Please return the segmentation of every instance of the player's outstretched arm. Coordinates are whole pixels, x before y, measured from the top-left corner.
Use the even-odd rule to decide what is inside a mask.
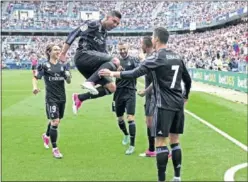
[[[128,71],[122,71],[120,74],[120,78],[125,79],[130,79],[137,78],[144,75],[148,73],[152,70],[159,66],[159,59],[157,59],[157,56],[150,56],[152,57],[148,57],[146,60],[139,64],[139,66],[132,70]]]
[[[111,71],[108,69],[104,69],[100,70],[98,74],[100,75],[98,76],[103,76],[119,78],[126,79],[132,79],[137,78],[144,75],[148,73],[149,71],[146,67],[141,65],[141,66],[138,67],[132,70],[119,72],[120,71]]]
[[[145,94],[150,94],[151,93],[153,88],[153,84],[151,83],[145,90]]]
[[[160,64],[159,60],[157,56],[158,55],[155,55],[148,58],[143,62],[140,65],[140,66],[132,70],[119,72],[114,72],[107,69],[103,69],[98,72],[99,76],[115,77],[117,78],[128,79],[132,79],[137,78],[146,74],[150,72],[149,71],[157,68]]]
[[[69,51],[70,45],[66,43],[64,43],[62,49],[61,54],[60,52],[59,60],[63,62],[63,63],[66,62],[66,56],[68,49]]]
[[[38,79],[41,79],[44,74],[44,69],[42,64],[39,64],[37,68],[37,70],[35,70],[35,74],[32,80],[33,90],[33,94],[35,94],[35,95],[39,93],[40,91],[40,89],[38,87]]]
[[[63,43],[63,47],[60,55],[59,60],[63,62],[66,62],[66,56],[67,52],[69,49],[71,45],[77,37],[85,31],[87,30],[82,28],[85,27],[87,27],[87,23],[85,23],[85,24],[75,29],[71,32],[69,34],[67,37],[67,38],[64,44]]]
[[[33,94],[35,94],[35,95],[39,93],[40,91],[38,88],[38,82],[36,77],[33,77],[32,80],[33,90]]]
[[[142,62],[145,60],[145,55],[142,50],[141,50],[138,56],[138,57],[141,63]]]
[[[141,97],[144,97],[145,95],[145,90],[140,90],[136,93]]]
[[[139,58],[136,58],[134,61],[134,68],[139,67],[142,62],[143,61]]]
[[[110,77],[120,78],[120,71],[111,71],[108,69],[102,69],[98,72],[99,76],[103,76]]]
[[[151,83],[146,89],[139,91],[138,90],[138,94],[140,97],[144,97],[144,96],[151,93],[153,88],[153,84]]]

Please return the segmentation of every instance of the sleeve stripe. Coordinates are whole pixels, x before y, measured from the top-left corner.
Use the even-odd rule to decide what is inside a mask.
[[[79,29],[81,28],[77,28],[75,32],[71,32],[73,33],[69,35],[67,41],[66,39],[66,43],[70,44],[68,45],[72,44],[72,43],[76,38],[81,30]]]

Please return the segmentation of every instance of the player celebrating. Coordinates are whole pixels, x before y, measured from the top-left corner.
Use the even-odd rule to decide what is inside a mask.
[[[44,77],[45,84],[46,88],[46,113],[49,120],[47,131],[42,136],[45,148],[49,148],[49,141],[50,143],[49,136],[51,140],[53,156],[56,158],[61,158],[64,156],[60,152],[57,146],[57,138],[58,136],[57,129],[61,119],[63,119],[66,100],[66,97],[64,81],[65,79],[68,84],[71,82],[71,78],[70,73],[63,64],[59,63],[58,59],[60,54],[61,48],[54,44],[49,44],[46,49],[46,53],[48,58],[47,62],[38,66],[36,73],[33,79],[33,94],[37,94],[39,91],[37,84],[37,79]]]
[[[65,61],[66,54],[70,46],[77,37],[80,37],[78,47],[74,58],[75,64],[80,73],[87,79],[82,85],[83,89],[84,88],[90,91],[85,94],[73,94],[73,112],[76,114],[82,103],[84,101],[91,98],[91,99],[101,97],[115,92],[116,87],[113,81],[109,78],[99,77],[98,71],[103,68],[107,68],[111,70],[116,70],[119,66],[119,58],[114,58],[107,54],[106,48],[106,44],[107,32],[113,29],[119,25],[121,17],[121,14],[117,11],[110,11],[103,20],[93,21],[87,21],[81,26],[72,31],[69,35],[63,47],[60,57],[61,61]],[[96,89],[94,86],[98,84],[102,85]]]
[[[149,146],[148,151],[147,149],[145,153],[140,154],[140,156],[145,157],[154,157],[156,156],[155,147],[155,136],[153,135],[154,136],[151,135],[152,123],[152,117],[154,113],[155,107],[155,103],[156,105],[154,94],[152,84],[151,86],[152,81],[152,77],[151,73],[148,73],[145,77],[145,90],[141,91],[138,92],[138,95],[143,96],[141,97],[145,96],[145,110],[147,129],[147,133]],[[143,51],[144,54],[146,54],[146,58],[148,58],[150,56],[154,56],[152,41],[151,37],[147,36],[145,37],[143,37],[141,41],[141,47]]]
[[[183,134],[184,124],[184,103],[188,98],[191,86],[191,79],[187,70],[181,58],[175,53],[165,48],[168,41],[169,35],[168,31],[164,27],[159,27],[154,30],[152,40],[153,46],[157,52],[155,56],[146,59],[141,66],[131,71],[115,72],[106,69],[100,70],[99,75],[104,76],[112,76],[118,78],[130,79],[131,78],[136,78],[151,72],[153,79],[153,84],[156,101],[156,107],[154,115],[155,132],[156,134],[156,155],[158,175],[158,181],[163,182],[167,179],[165,175],[168,159],[169,150],[167,147],[167,139],[170,135],[170,140],[172,151],[172,158],[175,175],[173,181],[181,181],[180,172],[182,164],[182,158],[181,149],[179,143],[179,134]],[[185,93],[182,94],[181,80],[185,83]]]
[[[122,144],[124,145],[128,144],[129,136],[130,133],[130,145],[128,149],[126,150],[126,154],[129,155],[133,153],[135,149],[135,142],[136,128],[134,114],[135,116],[136,98],[136,79],[122,80],[124,79],[116,79],[116,84],[117,88],[115,93],[114,94],[115,109],[116,115],[118,118],[118,124],[124,135],[124,140],[123,138]],[[120,68],[118,69],[127,70],[131,70],[135,68],[140,64],[139,59],[128,55],[128,50],[129,48],[127,43],[119,43],[118,45],[118,49],[121,57],[120,62]],[[129,129],[129,134],[128,134],[124,119],[124,114],[126,110]]]

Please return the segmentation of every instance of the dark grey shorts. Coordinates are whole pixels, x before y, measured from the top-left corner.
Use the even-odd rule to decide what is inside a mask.
[[[169,133],[178,134],[183,134],[184,128],[184,109],[182,109],[179,111],[175,111],[167,110],[160,108],[158,108],[156,107],[154,114],[152,126],[152,136],[159,137],[168,137],[169,135]]]
[[[101,65],[107,62],[109,62],[114,58],[109,55],[110,54],[94,51],[77,51],[77,52],[74,58],[75,65],[79,72],[87,79],[95,72],[98,70]],[[105,85],[113,81],[112,80],[112,79],[108,77],[104,77],[100,79],[96,84]]]

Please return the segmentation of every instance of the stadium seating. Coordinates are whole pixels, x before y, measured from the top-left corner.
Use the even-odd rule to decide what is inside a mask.
[[[124,1],[124,2],[119,1],[95,2],[73,1],[35,1],[33,2],[20,1],[16,2],[3,2],[5,3],[2,7],[2,28],[6,29],[41,30],[57,30],[70,29],[81,24],[83,22],[80,16],[80,11],[100,10],[102,18],[104,13],[114,9],[121,10],[123,17],[121,24],[116,30],[145,30],[150,29],[155,26],[166,26],[169,28],[189,28],[192,21],[198,24],[206,24],[212,21],[215,21],[226,16],[227,14],[235,11],[240,12],[246,6],[245,2],[233,1],[225,2],[217,1],[211,2],[207,1],[203,2],[175,2],[168,4],[168,2],[157,2],[153,1],[139,2]],[[34,10],[34,14],[33,18],[22,18],[22,20],[17,20],[18,15],[14,12],[19,9]]]
[[[145,2],[118,1],[96,2],[70,1],[36,1],[32,2],[24,1],[18,1],[14,2],[3,2],[2,7],[2,28],[14,30],[16,29],[25,30],[65,30],[72,29],[84,22],[80,17],[80,11],[100,11],[100,16],[103,17],[104,13],[114,9],[121,10],[123,17],[121,24],[118,30],[146,30],[158,26],[164,26],[168,28],[189,28],[191,21],[200,24],[206,24],[212,21],[225,17],[225,15],[235,12],[241,8],[243,13],[245,2],[237,2],[231,1],[223,3],[219,1],[211,2],[207,1],[203,2],[155,2],[151,1]],[[185,61],[187,67],[225,70],[245,72],[247,69],[248,56],[247,58],[247,40],[248,34],[244,23],[239,25],[201,33],[192,33],[171,35],[169,44],[169,48],[179,53]],[[67,37],[21,36],[9,36],[7,37],[2,37],[2,59],[4,64],[11,65],[18,65],[17,68],[27,68],[30,63],[29,59],[30,53],[35,52],[40,61],[46,61],[45,54],[39,50],[44,50],[47,44],[51,42],[62,43]],[[120,37],[112,36],[107,39],[108,50],[112,55],[117,55],[117,45],[119,41],[129,42],[130,46],[130,54],[137,56],[139,51],[139,41],[140,37],[132,37],[122,36]],[[16,10],[34,10],[34,17],[17,20]],[[72,61],[77,44],[76,40],[68,53],[68,59]]]
[[[232,70],[232,65],[228,63],[233,62],[238,62],[238,69],[233,69],[236,71],[240,71],[244,72],[246,69],[247,63],[247,51],[248,41],[247,43],[248,34],[245,30],[247,24],[239,24],[239,25],[215,30],[202,33],[186,34],[179,34],[171,35],[169,43],[169,48],[179,53],[185,61],[187,67],[213,69]],[[6,37],[2,37],[3,46],[2,57],[4,62],[18,62],[19,58],[21,63],[30,62],[29,57],[31,52],[36,52],[41,62],[45,60],[45,53],[38,50],[45,50],[46,44],[53,42],[58,44],[62,44],[66,37],[53,37],[35,36],[31,37],[25,36]],[[130,46],[131,54],[137,56],[139,51],[139,43],[140,37],[136,37],[110,36],[107,41],[108,47],[108,51],[115,56],[117,53],[117,45],[119,41],[128,42]],[[68,53],[68,59],[72,61],[78,41],[75,41],[70,49]],[[10,44],[19,45],[14,51],[9,50]],[[238,49],[234,47],[238,44]]]

